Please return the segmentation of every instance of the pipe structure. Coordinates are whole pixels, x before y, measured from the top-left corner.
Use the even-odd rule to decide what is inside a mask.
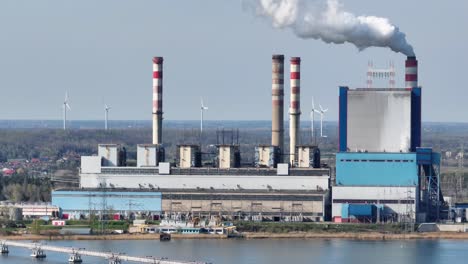
[[[290,155],[289,157],[291,166],[295,166],[296,161],[295,152],[296,147],[299,142],[300,120],[301,111],[300,110],[300,69],[301,57],[292,57],[290,60],[290,107],[289,111],[290,117],[289,127],[290,139]]]
[[[162,106],[163,102],[162,97],[163,93],[163,57],[154,57],[152,61],[153,61],[153,102],[152,111],[153,123],[153,127],[152,144],[162,144],[162,121],[163,117]]]
[[[272,58],[272,146],[275,146],[279,148],[281,153],[284,153],[284,92],[284,55],[273,55]],[[282,160],[282,158],[279,159]]]
[[[418,87],[418,62],[415,56],[409,56],[406,61],[405,64],[405,79],[406,83],[405,87],[408,88],[413,88]]]

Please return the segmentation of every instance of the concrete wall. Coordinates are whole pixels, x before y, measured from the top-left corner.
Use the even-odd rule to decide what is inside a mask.
[[[260,167],[275,167],[276,165],[277,160],[275,160],[275,155],[276,155],[275,151],[278,151],[277,147],[271,146],[258,146],[255,148],[256,154],[255,152],[256,158],[256,165]]]
[[[218,149],[218,156],[219,168],[231,168],[233,163],[234,155],[234,147],[232,146],[219,146]]]
[[[468,224],[437,224],[437,226],[441,232],[467,232],[468,230]]]
[[[100,156],[81,156],[81,173],[101,173],[101,167],[102,157]]]
[[[415,153],[336,153],[336,185],[361,186],[414,186],[418,184],[418,170]]]
[[[153,144],[149,145],[138,145],[137,148],[137,167],[153,167],[158,166],[158,156],[157,158],[158,145],[154,145]]]
[[[179,146],[179,167],[182,168],[190,168],[194,166],[194,164],[193,163],[196,152],[198,149],[198,147],[194,146],[186,145],[188,146],[181,145],[183,146]]]
[[[115,144],[99,144],[98,147],[98,156],[103,158],[103,162],[102,166],[118,166],[119,162],[119,145]]]
[[[299,167],[306,168],[311,166],[311,153],[312,149],[309,147],[297,147],[296,151],[297,153],[297,167]]]
[[[107,186],[111,185],[116,188],[152,188],[150,187],[165,189],[198,189],[202,188],[206,189],[225,190],[267,190],[271,189],[278,190],[328,190],[329,180],[329,176],[273,176],[229,175],[158,175],[116,174],[80,173],[80,187],[85,188],[97,188],[101,183]]]
[[[314,222],[318,216],[323,221],[325,207],[324,202],[325,198],[325,194],[316,194],[292,193],[294,194],[280,193],[271,194],[265,193],[209,193],[189,192],[181,193],[163,192],[163,209],[164,213],[171,215],[179,213],[185,214],[190,212],[195,216],[221,215],[225,216],[252,215],[257,215],[261,214],[266,217],[294,215],[310,216],[314,216]]]

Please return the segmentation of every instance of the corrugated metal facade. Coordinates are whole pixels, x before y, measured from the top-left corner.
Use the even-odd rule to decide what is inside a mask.
[[[416,159],[416,153],[336,153],[336,184],[347,186],[416,186],[418,183],[418,167]]]
[[[61,208],[63,212],[76,212],[80,211],[85,212],[92,210],[97,211],[103,210],[104,207],[107,210],[122,211],[126,211],[131,208],[134,211],[141,211],[160,212],[162,207],[161,192],[126,192],[104,191],[52,191],[52,204]]]
[[[417,186],[400,187],[396,186],[334,186],[332,189],[332,217],[337,217],[348,218],[352,215],[357,216],[362,214],[353,210],[361,206],[372,206],[373,213],[379,208],[381,218],[387,218],[392,215],[409,215],[414,219],[417,211],[418,213],[419,190]],[[353,207],[351,211],[353,211],[351,214],[349,206]]]

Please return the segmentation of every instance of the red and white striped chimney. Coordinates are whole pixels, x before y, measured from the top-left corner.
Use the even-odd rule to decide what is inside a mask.
[[[153,122],[153,133],[152,144],[162,144],[162,138],[162,107],[163,99],[162,101],[163,77],[163,57],[154,57],[153,60],[153,106],[152,110]]]
[[[284,55],[273,55],[272,58],[272,146],[276,146],[280,148],[281,153],[285,152],[284,151],[284,87]]]
[[[405,64],[406,67],[405,72],[406,88],[411,88],[418,87],[418,62],[415,56],[408,56],[406,61]]]
[[[290,115],[290,123],[289,121],[290,129],[290,163],[293,167],[295,163],[295,150],[298,143],[299,138],[300,124],[300,113],[301,115],[300,106],[300,65],[301,61],[300,57],[292,57],[290,60],[290,107],[289,111]]]

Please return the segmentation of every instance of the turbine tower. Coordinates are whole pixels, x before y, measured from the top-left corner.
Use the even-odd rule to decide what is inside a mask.
[[[105,107],[105,130],[108,130],[108,118],[109,110],[112,108],[110,107],[106,104],[104,105]]]
[[[315,117],[315,113],[321,114],[319,110],[315,108],[314,99],[312,96],[312,108],[310,113],[311,119],[311,133],[312,139],[315,145],[316,144],[315,127],[314,129]]]
[[[68,103],[68,92],[66,92],[65,95],[65,99],[63,103],[63,130],[66,130],[67,120],[67,110],[71,110],[71,108]]]
[[[204,111],[209,109],[208,108],[208,107],[204,105],[202,97],[200,97],[201,102],[200,111],[200,118],[201,116],[200,123],[200,143],[202,143],[203,124],[204,116]]]
[[[323,135],[323,121],[324,113],[328,111],[328,109],[323,109],[321,105],[319,104],[320,111],[319,109],[318,113],[320,113],[321,120],[320,121],[320,135],[323,139],[323,137],[328,137]]]

